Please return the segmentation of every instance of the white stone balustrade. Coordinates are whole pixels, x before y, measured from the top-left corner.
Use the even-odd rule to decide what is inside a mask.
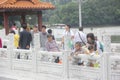
[[[35,46],[36,45],[33,49],[27,50],[18,49],[14,49],[12,44],[13,43],[9,43],[8,48],[5,49],[1,48],[0,51],[0,75],[6,74],[7,75],[13,75],[19,77],[25,77],[30,79],[31,80],[52,80],[90,80],[119,80],[120,78],[120,68],[119,70],[120,64],[120,57],[118,56],[119,54],[112,55],[112,53],[109,53],[111,52],[106,50],[110,50],[110,46],[108,46],[110,42],[110,37],[111,36],[107,36],[107,37],[109,40],[105,39],[103,39],[105,43],[106,42],[108,41],[107,45],[105,49],[105,53],[99,56],[93,56],[93,58],[89,57],[85,57],[87,56],[84,54],[77,57],[83,59],[83,61],[87,59],[98,60],[100,66],[98,67],[81,66],[75,65],[70,64],[69,61],[68,57],[70,53],[70,51],[54,52],[40,51],[39,48],[39,42],[35,42]],[[54,60],[57,56],[58,57],[61,59],[61,63],[55,63]],[[11,36],[10,34],[9,39],[11,42],[13,41],[12,35]],[[38,40],[40,39],[36,38],[34,38]],[[39,36],[38,34],[35,35]],[[106,35],[105,36],[102,38],[106,37]],[[44,56],[45,58],[45,59],[43,58]],[[44,79],[43,77],[44,74]],[[47,77],[49,78],[46,78]]]

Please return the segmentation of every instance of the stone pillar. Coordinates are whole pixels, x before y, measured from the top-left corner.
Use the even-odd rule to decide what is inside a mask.
[[[26,19],[25,14],[22,14],[21,17],[21,27],[23,23],[26,23]]]
[[[64,67],[63,79],[61,80],[69,80],[69,67],[68,54],[71,52],[69,51],[64,51],[63,63]]]
[[[64,50],[69,51],[71,50],[71,36],[64,36]]]
[[[5,13],[3,13],[4,21],[4,26],[6,35],[9,34],[9,27],[8,22],[9,24],[8,15]]]
[[[12,67],[13,63],[12,63],[14,51],[13,52],[14,48],[14,33],[13,35],[12,33],[8,35],[9,42],[7,43],[9,43],[7,47],[8,49],[8,57],[10,61],[9,64],[10,65],[9,68],[12,69]]]
[[[35,51],[36,50],[40,50],[40,33],[35,33],[34,36],[33,41]]]
[[[41,31],[42,27],[42,11],[41,11],[39,12],[38,12],[37,16],[38,14],[38,30]]]
[[[34,35],[33,42],[34,45],[32,49],[32,55],[33,59],[32,57],[33,65],[33,72],[37,72],[37,55],[39,54],[40,48],[40,41],[39,37],[40,37],[39,33],[35,33]]]

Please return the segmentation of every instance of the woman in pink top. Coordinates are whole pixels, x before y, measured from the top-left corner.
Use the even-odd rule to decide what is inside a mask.
[[[60,51],[57,44],[55,40],[53,40],[52,35],[47,35],[48,41],[47,39],[46,46],[47,51],[54,51],[52,52],[56,51],[54,52]]]

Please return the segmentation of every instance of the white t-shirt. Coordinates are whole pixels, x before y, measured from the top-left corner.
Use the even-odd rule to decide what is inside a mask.
[[[63,33],[63,37],[66,36],[74,36],[74,34],[72,30],[68,31],[64,31]]]
[[[86,38],[86,34],[84,32],[80,31],[75,33],[75,36],[74,36],[74,42],[76,43],[77,42],[79,41],[79,42],[83,42],[84,41],[84,43],[87,43],[87,38]],[[81,40],[81,38],[83,39]],[[80,36],[79,35],[80,34]],[[82,37],[80,38],[80,37]]]

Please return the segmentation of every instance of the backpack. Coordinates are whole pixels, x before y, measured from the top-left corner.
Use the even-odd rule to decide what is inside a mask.
[[[99,42],[101,51],[102,51],[103,53],[104,49],[103,43]]]

